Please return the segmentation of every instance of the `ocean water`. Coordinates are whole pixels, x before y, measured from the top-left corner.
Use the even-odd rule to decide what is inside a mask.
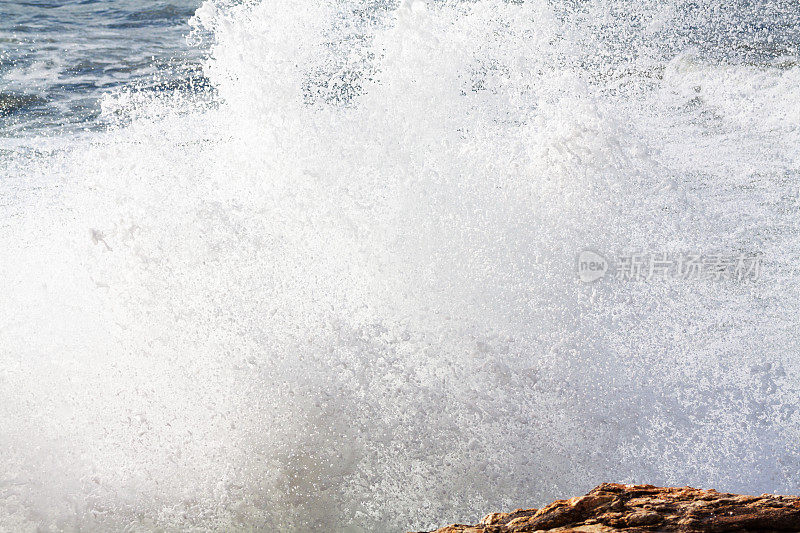
[[[733,2],[664,0],[390,1],[375,0],[148,2],[122,0],[0,2],[0,531],[278,531],[397,532],[475,520],[487,512],[540,505],[584,492],[604,481],[683,485],[749,493],[800,493],[800,12],[793,1]],[[587,248],[609,258],[634,253],[758,256],[761,273],[748,279],[579,279],[575,258]]]

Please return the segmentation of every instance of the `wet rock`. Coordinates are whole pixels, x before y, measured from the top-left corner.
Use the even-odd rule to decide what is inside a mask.
[[[649,485],[624,485],[607,483],[597,487],[586,495],[568,500],[559,500],[541,509],[520,509],[507,513],[500,512],[487,515],[476,526],[454,524],[440,529],[434,533],[516,533],[539,531],[549,531],[563,533],[598,533],[621,532],[633,533],[656,532],[800,532],[800,497],[771,495],[747,496],[683,487],[662,488]]]

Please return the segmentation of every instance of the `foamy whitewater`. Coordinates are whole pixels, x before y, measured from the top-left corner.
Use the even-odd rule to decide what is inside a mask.
[[[17,126],[0,139],[0,531],[275,531],[398,532],[475,519],[489,511],[534,506],[582,493],[603,481],[699,486],[748,493],[800,493],[800,110],[799,15],[789,2],[726,4],[671,1],[382,2],[206,0],[193,17],[187,47],[202,51],[204,83],[189,90],[140,91],[124,86],[103,92],[99,127],[59,134]],[[579,281],[575,257],[584,248],[611,255],[632,252],[758,254],[764,261],[759,280]]]

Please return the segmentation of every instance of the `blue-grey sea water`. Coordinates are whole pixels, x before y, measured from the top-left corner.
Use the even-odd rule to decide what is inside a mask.
[[[118,1],[23,1],[3,0],[0,4],[0,129],[5,136],[46,131],[58,131],[97,126],[101,123],[99,102],[103,94],[125,87],[155,91],[191,88],[193,84],[204,84],[198,65],[199,50],[187,45],[188,21],[199,5],[197,0],[161,1],[122,0]]]
[[[187,43],[189,19],[200,4],[200,0],[152,1],[142,0],[30,1],[0,0],[0,134],[5,136],[43,131],[61,131],[102,126],[99,102],[103,94],[125,87],[148,91],[192,90],[207,85],[198,64],[203,49]],[[674,34],[719,61],[751,62],[794,61],[800,45],[799,13],[796,4],[790,0],[757,1],[740,0],[724,4],[680,2],[681,20]],[[364,9],[380,14],[390,6],[391,2],[364,2]],[[615,15],[625,17],[625,4],[620,4],[617,8]],[[617,46],[626,46],[626,39],[620,39]],[[566,3],[567,9],[576,7]]]
[[[601,482],[689,485],[741,493],[800,493],[800,8],[796,0],[78,0],[0,0],[0,532],[210,531],[401,532],[476,521],[487,512],[533,507],[584,493]],[[625,258],[716,257],[693,275],[618,274]],[[739,256],[761,268],[738,278],[712,265]],[[579,269],[581,256],[617,266],[588,279]]]

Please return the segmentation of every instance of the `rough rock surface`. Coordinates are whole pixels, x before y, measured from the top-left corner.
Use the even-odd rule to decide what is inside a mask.
[[[623,532],[629,533],[644,532],[800,532],[800,497],[767,495],[751,496],[721,493],[714,490],[701,490],[687,487],[677,488],[663,488],[647,485],[602,484],[584,496],[557,501],[541,509],[518,510],[508,513],[495,513],[485,516],[477,526],[453,525],[439,529],[434,533],[510,533],[539,531],[585,533]]]

